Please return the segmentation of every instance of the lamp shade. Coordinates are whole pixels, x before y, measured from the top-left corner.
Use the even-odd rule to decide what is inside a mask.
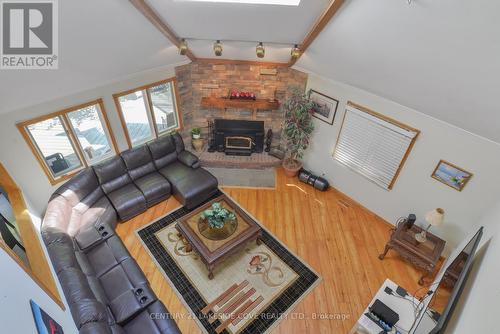
[[[425,219],[430,225],[434,226],[438,226],[442,224],[444,220],[444,210],[441,208],[437,208],[425,214]]]

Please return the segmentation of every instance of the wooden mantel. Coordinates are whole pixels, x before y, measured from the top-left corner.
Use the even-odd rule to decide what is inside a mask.
[[[218,97],[202,97],[201,103],[201,107],[205,109],[213,108],[218,109],[223,109],[225,113],[229,109],[248,109],[253,110],[253,117],[255,120],[256,116],[257,110],[278,110],[280,107],[280,103],[277,101],[272,102],[267,99],[245,100],[233,99]]]

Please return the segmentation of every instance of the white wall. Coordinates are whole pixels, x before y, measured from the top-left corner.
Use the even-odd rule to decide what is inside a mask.
[[[426,224],[421,220],[426,212],[438,206],[446,210],[445,224],[431,230],[447,240],[447,250],[459,243],[479,220],[487,209],[493,205],[495,200],[500,198],[500,189],[495,181],[500,170],[500,145],[456,127],[357,88],[326,79],[314,74],[309,75],[308,87],[335,98],[340,102],[333,126],[316,120],[312,143],[304,157],[305,167],[319,174],[324,174],[333,186],[354,199],[392,224],[400,217],[415,213],[420,224]],[[394,186],[391,191],[384,190],[360,175],[348,169],[334,160],[332,155],[341,125],[347,100],[352,101],[421,130],[421,133]],[[461,193],[435,180],[430,177],[440,158],[449,161],[475,174]]]
[[[0,267],[3,273],[0,282],[0,322],[2,327],[0,331],[3,333],[37,333],[30,305],[30,298],[34,301],[57,322],[63,327],[64,333],[72,334],[78,332],[67,307],[65,312],[46,294],[6,252],[0,249]]]
[[[49,102],[10,112],[6,114],[0,115],[0,160],[20,187],[32,206],[33,213],[42,216],[47,204],[48,199],[57,186],[52,187],[42,169],[15,125],[19,122],[86,102],[99,98],[103,98],[106,111],[120,151],[128,148],[125,137],[113,99],[112,94],[171,77],[175,75],[174,69],[175,65],[170,65],[165,67],[158,68],[135,74],[109,84]]]
[[[500,252],[500,200],[481,220],[479,225],[484,226],[485,229],[482,241],[483,246],[477,253],[472,270],[447,329],[448,333],[462,334],[475,333],[494,333],[498,332],[498,305],[500,298],[500,268],[498,265],[498,255]]]

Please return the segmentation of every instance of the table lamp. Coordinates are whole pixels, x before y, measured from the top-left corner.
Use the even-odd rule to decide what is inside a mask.
[[[425,214],[425,219],[427,223],[429,223],[428,227],[424,230],[422,230],[422,232],[415,234],[415,238],[419,243],[423,243],[427,241],[426,235],[431,226],[439,226],[443,223],[444,219],[444,210],[441,208],[437,208]]]

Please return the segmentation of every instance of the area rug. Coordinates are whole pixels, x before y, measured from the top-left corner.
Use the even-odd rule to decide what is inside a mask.
[[[267,188],[274,189],[276,182],[276,172],[274,168],[254,169],[224,168],[214,167],[203,167],[212,173],[218,180],[220,186],[225,187],[254,188]]]
[[[189,250],[178,236],[175,227],[176,220],[192,211],[183,207],[168,214],[164,217],[136,231],[143,244],[178,295],[204,333],[216,333],[216,328],[221,324],[221,320],[212,320],[201,312],[207,305],[234,285],[246,281],[248,285],[256,290],[254,295],[263,297],[258,305],[236,325],[231,324],[221,333],[240,334],[252,334],[267,333],[278,324],[281,319],[319,283],[320,277],[311,268],[292,253],[270,233],[263,228],[262,244],[258,245],[254,242],[248,243],[244,250],[233,255],[214,269],[214,279],[209,280],[206,267],[199,259],[195,252]]]

